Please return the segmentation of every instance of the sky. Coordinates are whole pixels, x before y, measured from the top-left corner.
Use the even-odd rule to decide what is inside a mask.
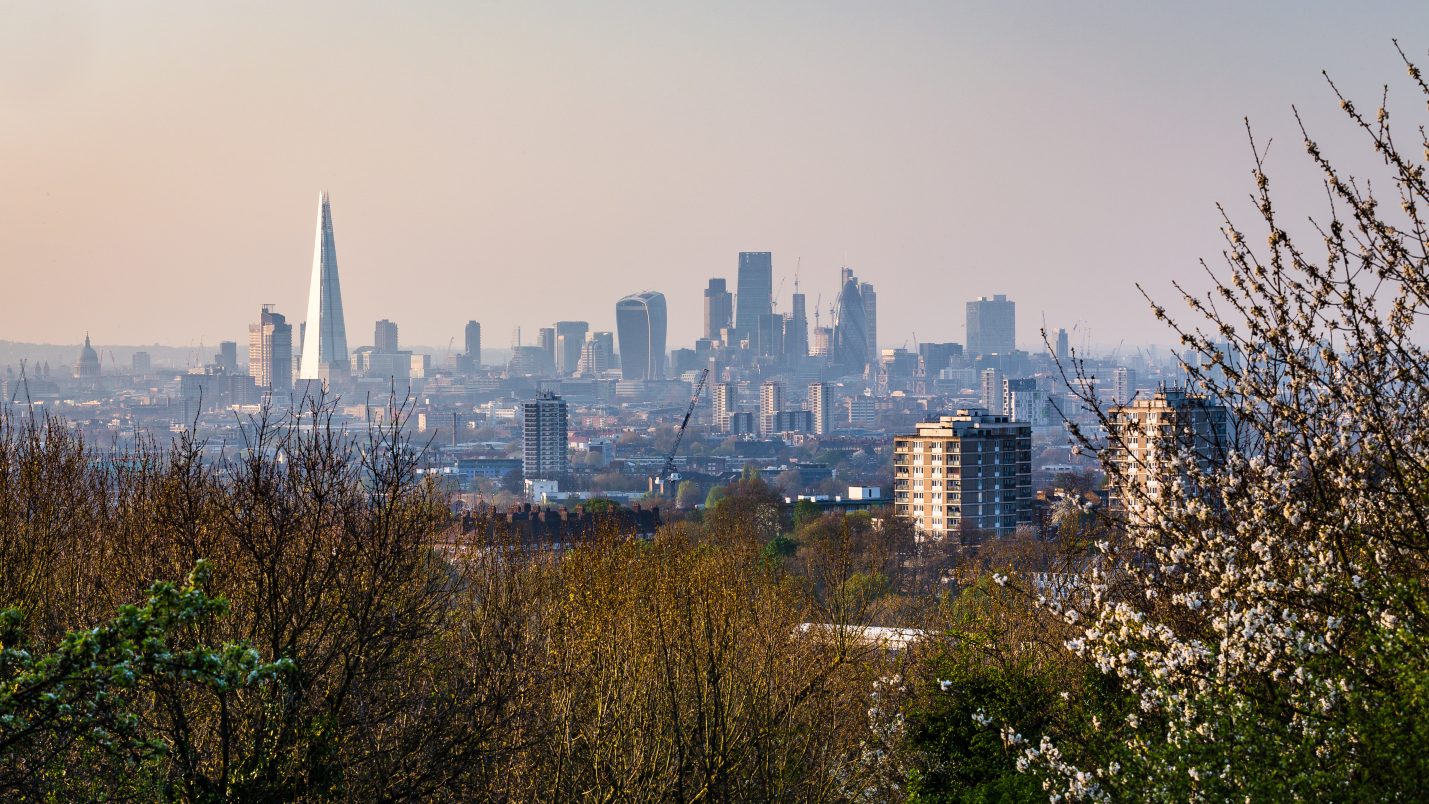
[[[350,346],[370,344],[376,318],[396,320],[404,343],[459,350],[465,321],[480,320],[488,349],[535,341],[537,328],[568,318],[613,330],[616,299],[649,288],[668,296],[671,347],[690,345],[702,328],[702,291],[710,277],[735,278],[738,251],[772,251],[783,312],[795,281],[827,318],[843,264],[878,288],[880,346],[963,339],[966,300],[1001,292],[1018,302],[1018,345],[1040,349],[1039,326],[1072,330],[1074,344],[1170,343],[1135,286],[1174,302],[1173,279],[1205,287],[1200,258],[1216,266],[1222,243],[1217,202],[1244,220],[1252,170],[1244,117],[1270,146],[1272,184],[1293,202],[1316,197],[1290,106],[1351,165],[1366,151],[1346,129],[1320,70],[1371,109],[1387,82],[1410,124],[1425,107],[1409,90],[1392,38],[1412,55],[1429,54],[1429,3],[685,2],[0,2],[0,340],[65,343],[197,345],[240,340],[265,302],[299,322],[305,313],[319,191],[330,192]]]

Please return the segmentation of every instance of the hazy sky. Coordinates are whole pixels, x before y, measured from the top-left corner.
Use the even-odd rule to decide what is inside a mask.
[[[1196,276],[1196,259],[1219,254],[1217,200],[1243,208],[1250,170],[1242,117],[1275,139],[1271,165],[1306,175],[1289,109],[1292,102],[1332,141],[1341,127],[1320,69],[1372,107],[1381,83],[1404,84],[1393,36],[1413,54],[1429,52],[1429,3],[838,3],[600,3],[0,2],[0,339],[77,343],[87,328],[98,343],[212,344],[245,336],[264,301],[298,322],[306,307],[318,191],[331,193],[350,345],[370,344],[374,319],[395,319],[405,342],[444,347],[470,318],[482,321],[487,347],[506,347],[517,325],[531,343],[538,327],[569,318],[612,330],[617,298],[647,288],[668,295],[672,348],[698,337],[706,279],[734,275],[739,250],[773,250],[785,310],[799,259],[802,290],[828,310],[843,263],[879,289],[879,343],[962,339],[965,300],[1005,292],[1018,302],[1020,344],[1032,345],[1041,319],[1101,342],[1169,342],[1132,286],[1138,279],[1167,299],[1172,278]],[[1406,119],[1423,109],[1423,99],[1398,92]]]

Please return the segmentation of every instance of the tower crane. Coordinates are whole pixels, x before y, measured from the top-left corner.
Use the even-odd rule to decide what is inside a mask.
[[[659,478],[662,487],[668,488],[670,481],[678,478],[674,461],[676,455],[688,425],[705,385],[709,372],[709,367],[702,369],[695,389],[681,423],[676,434],[675,440],[666,458],[660,473]]]

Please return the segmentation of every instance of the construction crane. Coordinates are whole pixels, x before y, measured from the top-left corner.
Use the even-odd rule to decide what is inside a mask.
[[[669,482],[677,478],[674,460],[688,425],[705,385],[709,371],[708,366],[702,370],[685,414],[676,434],[675,440],[667,456],[659,476],[662,487],[668,488]]]

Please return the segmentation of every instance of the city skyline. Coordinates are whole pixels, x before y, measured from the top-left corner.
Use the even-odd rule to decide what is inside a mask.
[[[1250,163],[1241,119],[1248,111],[1263,139],[1278,138],[1271,170],[1302,168],[1288,103],[1301,102],[1312,128],[1336,143],[1318,70],[1327,69],[1352,96],[1377,99],[1378,80],[1401,69],[1388,39],[1429,22],[1429,10],[1407,2],[1353,10],[1324,5],[1311,23],[1275,4],[1204,14],[1135,7],[921,8],[889,13],[845,5],[709,10],[638,5],[556,14],[535,8],[427,6],[425,16],[358,3],[341,15],[259,4],[236,11],[162,4],[134,9],[21,3],[0,47],[10,125],[0,130],[8,192],[0,203],[0,245],[11,286],[0,339],[75,344],[86,329],[103,343],[185,345],[239,339],[261,303],[274,303],[296,325],[303,309],[310,192],[326,186],[342,200],[347,314],[353,322],[400,321],[407,342],[440,348],[472,318],[484,322],[492,346],[505,346],[509,331],[570,319],[613,331],[612,303],[629,288],[652,287],[670,299],[670,344],[689,344],[701,334],[701,292],[710,276],[736,280],[734,254],[751,249],[771,250],[780,313],[786,311],[797,266],[808,301],[826,312],[844,265],[879,287],[884,321],[934,321],[922,340],[964,341],[962,315],[936,315],[946,300],[917,289],[935,281],[961,289],[952,302],[1003,292],[1021,306],[1020,347],[1034,345],[1041,322],[1071,330],[1073,343],[1171,343],[1133,286],[1140,279],[1157,298],[1174,301],[1171,279],[1200,280],[1196,260],[1218,255],[1216,201],[1241,209]],[[539,309],[512,276],[548,275]],[[880,346],[911,341],[911,333],[883,325]]]

